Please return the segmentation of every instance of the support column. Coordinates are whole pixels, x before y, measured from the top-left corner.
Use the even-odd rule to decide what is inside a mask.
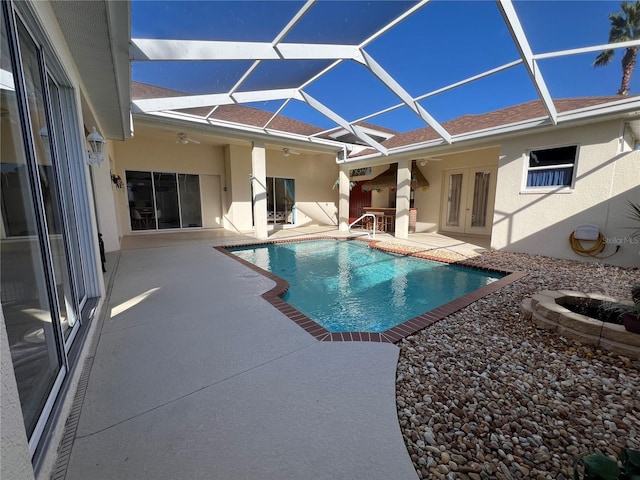
[[[252,176],[253,206],[254,228],[256,239],[265,239],[268,237],[267,232],[267,203],[266,180],[266,155],[264,143],[258,143],[254,142],[252,145]]]
[[[411,169],[411,159],[398,161],[396,197],[396,210],[395,233],[395,238],[408,239],[409,223],[410,195]]]
[[[341,165],[339,173],[339,201],[338,205],[339,225],[339,231],[345,232],[348,231],[349,217],[349,204],[350,190],[349,188],[350,182],[348,174],[348,168]]]

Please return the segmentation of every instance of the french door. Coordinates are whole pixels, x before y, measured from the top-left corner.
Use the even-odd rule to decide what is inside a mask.
[[[459,169],[445,170],[444,174],[443,193],[440,228],[441,231],[469,234],[486,235],[491,235],[496,185],[496,167],[475,167]]]

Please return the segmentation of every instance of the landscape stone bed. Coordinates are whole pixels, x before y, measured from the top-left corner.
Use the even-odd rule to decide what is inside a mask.
[[[520,313],[520,303],[541,291],[572,290],[597,293],[621,299],[629,298],[631,284],[640,279],[639,269],[607,266],[512,253],[487,252],[467,261],[479,267],[501,268],[529,272],[527,276],[487,296],[433,325],[398,342],[401,351],[397,371],[396,392],[398,416],[403,437],[419,478],[464,479],[573,479],[574,460],[599,450],[615,458],[623,447],[640,450],[640,362],[604,349],[598,345],[589,345],[539,327]]]
[[[537,326],[556,332],[566,337],[577,340],[584,344],[598,345],[604,349],[640,361],[640,335],[627,331],[623,325],[603,321],[577,312],[571,307],[588,306],[597,313],[597,308],[604,304],[615,304],[617,299],[596,293],[584,293],[571,290],[562,290],[556,291],[544,290],[521,302],[521,313],[526,320],[533,319]]]

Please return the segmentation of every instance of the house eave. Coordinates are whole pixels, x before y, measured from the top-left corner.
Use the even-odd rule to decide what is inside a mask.
[[[491,139],[512,137],[513,136],[560,128],[564,128],[602,122],[615,119],[631,119],[640,118],[640,100],[637,96],[608,103],[569,111],[558,114],[556,126],[548,117],[541,117],[490,128],[453,135],[451,144],[447,144],[444,140],[438,138],[424,142],[389,149],[386,158],[398,156],[422,154],[438,147],[454,147],[462,144],[480,142]],[[354,157],[338,163],[342,164],[360,162],[378,159],[384,156],[380,152]]]
[[[321,153],[329,153],[336,154],[343,151],[345,144],[340,142],[266,128],[255,127],[237,123],[201,117],[180,112],[167,111],[163,112],[138,113],[133,114],[134,121],[141,121],[147,124],[160,124],[176,126],[198,130],[211,135],[249,142],[262,142],[270,144],[280,144],[312,149]]]
[[[100,123],[102,135],[111,140],[122,140],[131,137],[130,113],[131,95],[131,73],[129,59],[129,46],[131,26],[130,17],[130,1],[116,1],[96,0],[89,2],[75,2],[53,1],[51,7],[69,48],[83,83],[85,95]]]

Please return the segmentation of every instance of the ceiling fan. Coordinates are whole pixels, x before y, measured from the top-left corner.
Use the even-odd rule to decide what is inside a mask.
[[[190,137],[185,133],[182,132],[177,134],[177,136],[176,143],[183,144],[193,143],[196,144],[200,144],[200,141],[194,139]]]
[[[287,157],[291,155],[300,155],[300,152],[295,151],[285,147],[285,148],[282,149],[283,153],[284,156]]]

